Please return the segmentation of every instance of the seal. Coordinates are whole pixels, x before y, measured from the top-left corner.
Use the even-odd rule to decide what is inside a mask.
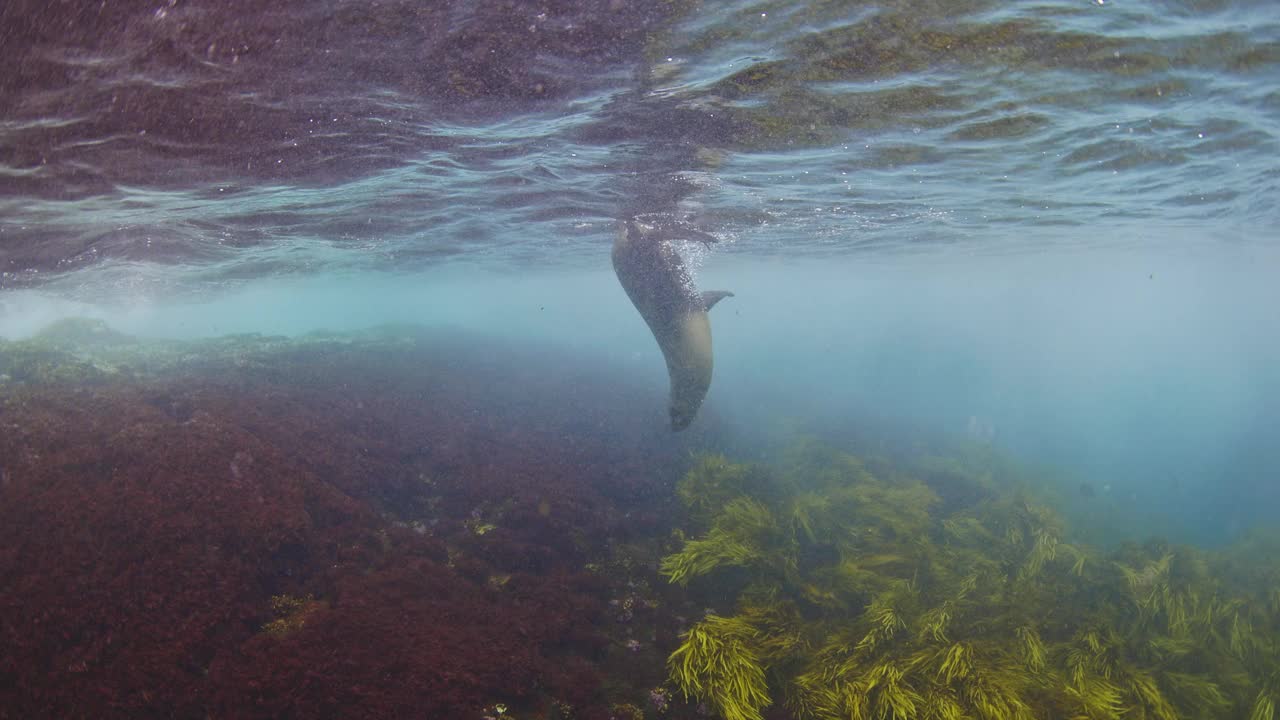
[[[698,292],[683,260],[671,240],[685,239],[708,243],[716,242],[714,237],[673,221],[637,217],[622,222],[612,250],[612,262],[620,284],[652,332],[666,361],[670,383],[669,411],[672,431],[686,429],[694,418],[710,386],[713,366],[712,342],[708,312],[719,300],[734,294],[727,291]]]

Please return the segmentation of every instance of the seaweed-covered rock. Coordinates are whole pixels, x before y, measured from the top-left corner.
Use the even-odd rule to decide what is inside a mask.
[[[1261,720],[1273,718],[1276,694],[1278,594],[1250,596],[1243,582],[1229,593],[1222,557],[1157,541],[1103,552],[1067,542],[1065,526],[1050,509],[938,458],[896,466],[878,462],[876,475],[858,458],[813,443],[800,443],[780,469],[735,466],[720,458],[702,458],[679,485],[694,532],[661,566],[673,584],[696,586],[703,577],[729,594],[721,599],[732,611],[706,615],[686,632],[668,662],[671,683],[730,720],[757,720],[779,695],[796,718],[980,718],[987,720],[1070,718],[1095,720],[1245,717]],[[964,489],[943,504],[932,489],[941,482]],[[767,484],[726,483],[724,478],[771,477]]]
[[[654,677],[605,685],[597,665],[614,641],[608,601],[627,591],[619,578],[587,567],[609,553],[609,539],[627,537],[659,514],[670,493],[654,491],[655,476],[688,462],[683,449],[620,448],[611,440],[623,433],[609,410],[625,386],[542,372],[542,359],[491,347],[495,341],[408,329],[297,338],[243,336],[194,342],[141,341],[75,323],[0,352],[0,358],[46,357],[57,370],[0,388],[0,718],[478,717],[499,703],[520,717],[552,711],[581,720],[607,717],[610,704],[644,696]],[[474,532],[476,515],[489,532]]]

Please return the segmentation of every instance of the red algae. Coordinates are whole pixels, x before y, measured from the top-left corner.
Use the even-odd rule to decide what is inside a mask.
[[[243,645],[237,654],[220,657],[210,669],[210,681],[215,690],[214,715],[222,717],[447,717],[482,704],[486,697],[500,697],[510,702],[534,696],[546,662],[541,647],[565,634],[563,618],[546,618],[547,606],[517,605],[455,576],[447,568],[424,558],[400,558],[371,573],[351,572],[337,579],[331,593],[331,607],[312,612],[302,627],[284,636],[259,635]]]
[[[479,717],[497,702],[537,717],[609,717],[600,669],[616,640],[608,604],[620,583],[588,564],[611,553],[610,543],[635,532],[635,518],[662,517],[661,500],[646,500],[646,487],[676,476],[688,453],[675,445],[620,448],[614,438],[635,431],[608,416],[620,390],[600,381],[595,401],[576,378],[570,392],[543,379],[536,368],[460,362],[416,342],[374,346],[357,343],[247,340],[234,353],[223,348],[201,361],[97,377],[91,385],[65,382],[10,384],[0,394],[0,718],[398,718]],[[275,607],[306,608],[287,622],[272,625]]]

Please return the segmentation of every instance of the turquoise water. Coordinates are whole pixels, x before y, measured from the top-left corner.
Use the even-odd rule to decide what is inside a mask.
[[[699,422],[747,440],[797,425],[826,433],[865,423],[920,425],[994,444],[1049,469],[1067,505],[1109,539],[1160,534],[1219,543],[1272,516],[1278,506],[1274,434],[1280,402],[1280,293],[1275,284],[1280,161],[1280,17],[1271,1],[1111,2],[430,4],[258,3],[115,3],[90,10],[7,2],[0,17],[0,336],[24,338],[60,316],[90,315],[132,334],[178,337],[356,328],[397,321],[449,326],[559,347],[565,359],[548,373],[603,366],[652,390],[653,407],[618,409],[662,419],[667,377],[652,338],[617,284],[607,258],[618,218],[642,212],[681,218],[720,239],[713,249],[686,248],[700,287],[736,292],[713,312],[717,374]]]

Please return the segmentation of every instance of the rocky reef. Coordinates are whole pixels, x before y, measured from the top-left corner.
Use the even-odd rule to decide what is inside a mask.
[[[0,345],[0,718],[293,717],[398,718],[479,717],[497,704],[523,715],[608,718],[618,700],[605,693],[602,672],[611,654],[635,662],[608,602],[631,594],[622,571],[605,573],[613,542],[654,527],[664,501],[656,478],[677,477],[688,452],[675,446],[617,448],[607,410],[625,388],[587,377],[566,386],[540,372],[541,358],[452,334],[393,327],[353,335],[292,338],[242,336],[190,343],[139,341],[87,321],[72,321],[30,340]]]

